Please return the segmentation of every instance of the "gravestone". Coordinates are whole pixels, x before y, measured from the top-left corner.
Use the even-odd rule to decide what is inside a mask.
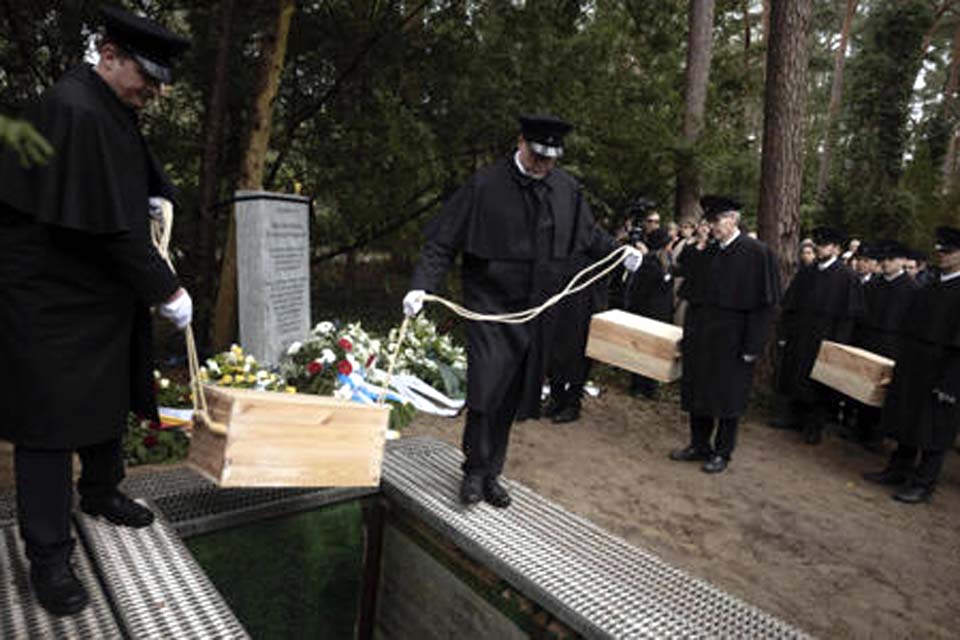
[[[306,338],[310,328],[309,241],[309,199],[299,196],[258,191],[236,191],[239,329],[241,346],[261,362],[276,365],[290,343]]]

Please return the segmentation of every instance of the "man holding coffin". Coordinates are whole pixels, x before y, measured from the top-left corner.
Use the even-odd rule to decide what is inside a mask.
[[[882,415],[883,429],[897,440],[898,446],[881,472],[863,474],[866,480],[888,486],[906,485],[893,496],[898,501],[910,504],[925,502],[930,499],[942,469],[946,451],[953,445],[960,422],[960,257],[960,229],[940,226],[936,231],[936,252],[941,270],[937,279],[916,291],[901,328],[902,343]]]
[[[850,345],[856,323],[864,314],[863,288],[856,273],[844,264],[839,256],[843,243],[843,235],[831,228],[819,227],[812,231],[818,260],[815,266],[797,272],[786,291],[782,307],[780,334],[782,353],[779,384],[781,392],[790,399],[788,414],[777,422],[784,428],[801,427],[807,444],[819,444],[827,413],[835,402],[835,396],[831,390],[810,378],[822,341],[829,340]]]
[[[445,277],[457,256],[462,254],[463,305],[474,311],[489,314],[517,312],[540,304],[562,289],[571,272],[573,261],[585,255],[596,261],[614,249],[614,240],[597,226],[578,181],[554,165],[563,152],[563,139],[573,126],[554,116],[521,116],[521,132],[515,153],[474,174],[445,204],[441,212],[425,227],[426,241],[402,308],[409,317],[422,309],[424,292],[442,290]],[[461,501],[468,505],[484,500],[498,508],[510,506],[510,496],[498,481],[505,462],[510,428],[515,419],[539,417],[541,388],[549,352],[553,347],[555,320],[568,321],[548,312],[527,323],[517,324],[471,321],[467,325],[468,352],[467,415],[463,438],[464,474],[460,492]],[[633,249],[624,264],[633,271],[643,262],[641,253]]]
[[[780,295],[779,277],[774,253],[763,243],[742,233],[739,228],[742,206],[732,199],[719,196],[705,196],[700,200],[704,215],[709,223],[713,242],[704,249],[693,271],[685,273],[689,306],[685,318],[682,345],[683,369],[681,407],[690,414],[691,441],[688,447],[671,452],[670,459],[677,461],[704,461],[702,468],[707,473],[723,472],[728,465],[736,444],[739,418],[747,408],[755,363],[763,351],[772,314]]]

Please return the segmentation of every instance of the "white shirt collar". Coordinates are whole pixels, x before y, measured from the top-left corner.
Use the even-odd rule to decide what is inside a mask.
[[[960,271],[958,271],[948,274],[940,274],[940,282],[946,282],[954,279],[960,276]]]
[[[872,278],[873,274],[872,273],[868,273],[862,276],[861,277],[861,282],[864,284],[868,283]]]
[[[891,276],[889,276],[885,274],[884,277],[886,281],[891,282],[895,280],[905,273],[905,272],[902,268],[900,271],[895,274]]]
[[[837,260],[837,256],[832,256],[828,261],[824,262],[818,262],[817,267],[819,271],[824,271],[832,266]]]
[[[514,160],[517,168],[521,174],[527,177],[532,179],[539,180],[543,178],[543,176],[536,176],[530,173],[525,169],[520,160],[520,152],[521,151],[517,150],[514,156]]]
[[[741,234],[741,233],[738,227],[734,232],[730,238],[723,242],[719,245],[721,250],[725,249],[733,243]]]

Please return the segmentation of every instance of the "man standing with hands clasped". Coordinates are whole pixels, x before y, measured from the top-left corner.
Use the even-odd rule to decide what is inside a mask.
[[[0,155],[0,346],[0,416],[0,437],[14,442],[18,521],[30,566],[30,581],[40,604],[53,613],[67,616],[85,608],[89,596],[71,568],[72,454],[78,452],[82,465],[79,487],[81,510],[122,526],[143,527],[153,522],[153,514],[116,489],[124,474],[121,444],[129,410],[157,419],[152,374],[150,304],[181,330],[191,322],[192,301],[151,243],[148,218],[150,196],[172,197],[172,189],[141,135],[137,114],[171,79],[172,61],[187,48],[188,42],[151,21],[115,7],[103,9],[105,30],[98,43],[99,60],[95,67],[85,64],[68,71],[24,116],[51,144],[55,153],[47,163],[26,170],[11,151]]]
[[[763,352],[774,308],[779,301],[780,287],[775,255],[765,244],[739,232],[741,205],[732,199],[719,196],[704,196],[700,203],[709,224],[713,241],[704,249],[695,269],[685,274],[689,307],[686,313],[682,343],[683,376],[681,386],[681,407],[690,414],[690,446],[670,452],[673,461],[703,461],[702,471],[717,474],[727,468],[736,444],[739,417],[746,411],[756,361]]]
[[[445,204],[441,212],[425,228],[426,243],[402,307],[409,317],[420,311],[425,291],[438,292],[456,256],[462,253],[463,304],[473,311],[490,314],[517,312],[540,304],[563,288],[570,273],[570,261],[584,253],[595,261],[612,251],[615,243],[595,222],[578,181],[554,165],[563,152],[563,139],[573,126],[554,116],[521,116],[521,133],[514,154],[473,175]],[[510,505],[510,496],[498,481],[505,462],[510,429],[514,421],[538,416],[547,352],[552,346],[554,315],[548,312],[529,322],[521,324],[470,321],[467,326],[468,351],[467,414],[463,438],[464,472],[459,499],[467,505],[484,500],[501,509]],[[626,257],[626,268],[636,270],[643,258],[635,249]]]

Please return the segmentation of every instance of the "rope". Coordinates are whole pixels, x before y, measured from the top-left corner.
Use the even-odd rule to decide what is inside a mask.
[[[603,258],[579,271],[560,292],[556,293],[541,304],[521,311],[498,314],[482,313],[473,311],[440,296],[429,294],[423,296],[423,302],[436,302],[446,307],[459,316],[471,321],[511,324],[522,324],[531,321],[562,300],[587,288],[610,273],[625,260],[630,248],[626,244],[616,249]],[[199,361],[192,326],[188,325],[185,331],[191,395],[195,413],[199,413],[209,423],[208,409],[199,373]],[[173,207],[169,201],[163,200],[161,206],[161,216],[151,218],[151,238],[160,255],[175,273],[169,254],[169,245],[173,224]],[[376,403],[383,406],[387,391],[391,383],[395,366],[409,327],[411,316],[406,316],[401,324],[397,342],[390,356],[385,384]],[[599,269],[593,276],[587,275]]]
[[[200,376],[200,367],[192,325],[188,325],[185,330],[185,338],[190,381],[189,385],[194,412],[199,414],[210,423],[207,405]],[[176,272],[169,254],[169,245],[172,234],[173,220],[173,204],[166,200],[162,200],[160,207],[160,217],[151,217],[151,239],[159,254],[175,274]]]

